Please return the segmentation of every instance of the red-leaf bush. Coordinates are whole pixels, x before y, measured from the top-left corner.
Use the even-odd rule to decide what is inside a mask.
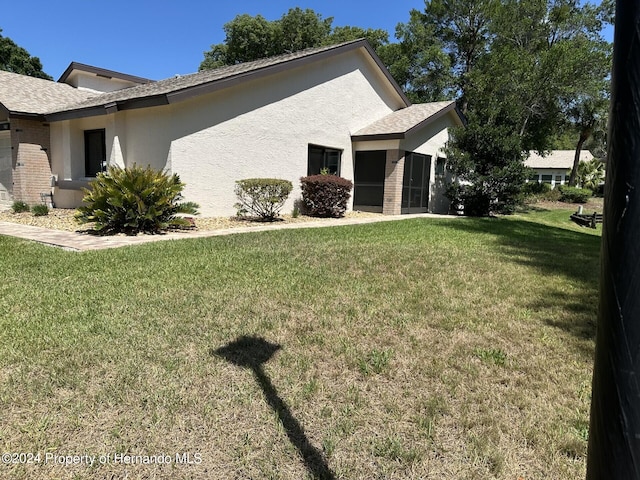
[[[311,216],[326,217],[341,217],[345,214],[353,185],[351,181],[335,175],[324,175],[314,175],[301,178],[302,199],[304,205],[305,213]]]

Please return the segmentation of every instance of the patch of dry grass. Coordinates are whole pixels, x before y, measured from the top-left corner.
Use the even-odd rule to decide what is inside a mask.
[[[3,451],[146,455],[190,453],[203,461],[197,464],[143,465],[108,464],[94,466],[0,465],[0,469],[15,479],[130,478],[186,479],[225,478],[310,478],[328,470],[336,478],[436,478],[562,479],[584,477],[589,394],[596,304],[599,237],[564,224],[553,226],[535,222],[535,212],[526,218],[432,220],[426,219],[314,230],[294,230],[165,243],[81,254],[55,250],[19,240],[0,238],[2,262],[0,337],[0,435]],[[246,360],[243,368],[215,353],[243,335],[263,339],[279,347],[260,367],[263,376]]]

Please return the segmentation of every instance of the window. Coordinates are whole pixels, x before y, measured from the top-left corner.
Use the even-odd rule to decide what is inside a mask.
[[[99,129],[84,131],[85,153],[85,177],[93,177],[97,174],[106,170],[106,156],[105,133],[105,129]]]
[[[563,180],[563,176],[561,175],[555,175],[555,185],[557,186],[562,184]]]
[[[553,175],[542,174],[541,177],[541,182],[550,184],[552,183]]]
[[[446,158],[439,157],[436,159],[435,174],[435,175],[441,177],[445,175]]]
[[[320,174],[322,170],[326,169],[331,174],[340,175],[340,167],[342,151],[335,149],[313,145],[309,145],[308,150],[308,175],[315,175]]]

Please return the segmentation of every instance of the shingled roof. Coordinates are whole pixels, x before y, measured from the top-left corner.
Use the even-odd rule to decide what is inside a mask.
[[[457,108],[455,102],[449,101],[444,102],[436,102],[419,104],[415,104],[408,107],[391,113],[381,119],[354,133],[352,136],[352,141],[403,139],[413,131],[418,129],[452,111],[456,111],[461,121],[464,122],[464,118]]]
[[[102,94],[60,107],[54,108],[48,111],[47,119],[52,121],[98,115],[128,109],[163,105],[190,98],[197,95],[209,93],[252,79],[301,66],[309,62],[318,60],[356,49],[363,48],[369,52],[373,60],[378,64],[398,95],[407,106],[410,102],[388,72],[366,40],[357,40],[330,46],[314,48],[292,53],[186,75],[173,77],[168,79]]]
[[[534,151],[530,152],[530,156],[524,162],[527,167],[538,169],[552,169],[567,170],[572,169],[575,155],[575,150],[554,150],[543,156],[540,155]],[[580,157],[581,162],[593,160],[594,156],[587,150],[582,150]]]
[[[96,94],[79,90],[69,85],[4,71],[0,71],[0,104],[13,116],[29,116],[40,115],[65,107],[70,104],[84,101]]]

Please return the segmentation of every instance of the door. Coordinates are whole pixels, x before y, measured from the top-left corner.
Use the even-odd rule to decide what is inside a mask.
[[[401,213],[424,213],[428,211],[429,189],[431,162],[431,156],[408,152],[405,156]]]

